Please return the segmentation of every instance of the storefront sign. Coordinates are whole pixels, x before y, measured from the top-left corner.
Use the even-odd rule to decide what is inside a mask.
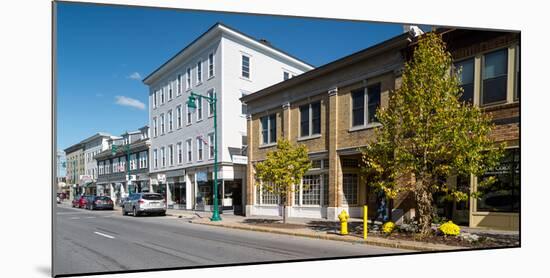
[[[233,155],[232,158],[232,162],[235,164],[246,164],[248,163],[248,159],[247,156],[235,155]]]
[[[197,172],[196,174],[196,178],[197,182],[207,182],[208,180],[207,172]]]
[[[157,177],[158,182],[161,183],[166,183],[166,175],[164,174],[158,174]]]

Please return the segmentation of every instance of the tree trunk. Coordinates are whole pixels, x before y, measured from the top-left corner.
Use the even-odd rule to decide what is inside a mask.
[[[286,206],[286,196],[283,194],[282,193],[280,200],[280,207],[282,204],[283,209],[282,213],[283,223],[285,224],[287,223]]]
[[[431,226],[433,219],[434,211],[433,202],[433,198],[432,194],[430,190],[431,183],[429,178],[423,175],[419,175],[416,182],[416,186],[414,194],[418,209],[420,230],[422,235],[428,235],[431,231]]]

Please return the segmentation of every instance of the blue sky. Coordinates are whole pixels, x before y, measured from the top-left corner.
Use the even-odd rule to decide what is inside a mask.
[[[63,149],[101,131],[116,135],[145,126],[148,122],[147,96],[149,89],[140,81],[218,21],[258,39],[265,38],[278,48],[315,66],[322,65],[402,33],[402,25],[393,24],[267,16],[194,11],[67,3],[57,3],[57,106],[58,148]]]

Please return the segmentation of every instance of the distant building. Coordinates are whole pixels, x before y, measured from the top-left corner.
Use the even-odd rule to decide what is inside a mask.
[[[113,136],[108,141],[108,146],[106,149],[95,156],[98,171],[97,186],[97,195],[104,195],[110,197],[117,202],[131,193],[152,191],[149,175],[149,151],[150,143],[148,126],[144,126],[138,130],[125,133],[118,137]]]
[[[219,193],[220,205],[225,210],[241,214],[246,184],[246,107],[239,102],[240,97],[310,70],[312,66],[275,48],[265,40],[260,41],[222,24],[217,23],[143,80],[149,87],[149,119],[151,130],[151,160],[150,169],[151,181],[160,193],[165,191],[169,207],[186,209],[211,210],[213,188],[214,136],[213,107],[204,99],[197,99],[197,109],[193,112],[187,108],[186,102],[191,92],[198,94],[217,98],[217,110],[219,178]]]
[[[65,149],[64,151],[66,155],[66,182],[69,187],[70,185],[70,199],[72,199],[80,194],[84,193],[80,180],[80,176],[84,175],[85,171],[84,164],[84,149],[82,144],[78,143]]]

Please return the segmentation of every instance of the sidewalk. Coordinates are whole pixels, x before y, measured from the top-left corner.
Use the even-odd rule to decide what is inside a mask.
[[[280,223],[281,217],[275,217],[266,216],[256,217],[245,217],[236,215],[224,214],[221,215],[222,221],[216,222],[210,222],[211,212],[203,212],[179,210],[167,209],[167,215],[188,219],[190,223],[228,228],[273,233],[329,240],[344,241],[359,244],[364,244],[417,251],[437,251],[460,250],[465,248],[440,244],[391,239],[387,239],[375,236],[369,236],[365,241],[361,236],[353,235],[350,228],[350,235],[343,236],[339,234],[339,223],[322,219],[292,218],[288,218],[286,224]],[[350,219],[350,227],[362,226],[362,219]]]

